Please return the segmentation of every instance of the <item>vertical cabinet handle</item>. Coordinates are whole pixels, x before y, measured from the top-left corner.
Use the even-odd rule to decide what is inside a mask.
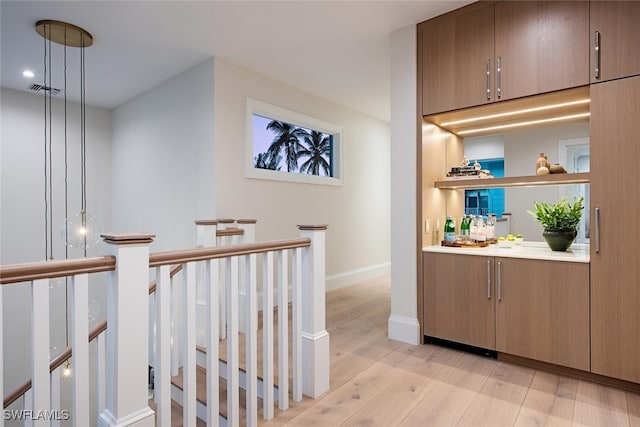
[[[594,231],[595,247],[595,252],[598,253],[600,252],[600,208],[596,206],[594,214],[595,229]]]
[[[501,266],[502,262],[501,261],[497,261],[497,267],[496,271],[497,275],[497,284],[498,288],[497,292],[498,296],[498,301],[501,301],[501,290],[502,286],[501,273]]]
[[[486,63],[486,91],[487,101],[491,101],[491,85],[490,81],[491,73],[491,59],[488,59]]]
[[[601,78],[600,77],[600,35],[599,31],[595,31],[594,38],[594,77],[597,79]]]
[[[499,99],[501,99],[501,56],[497,57],[496,65],[497,77],[496,90],[498,100]]]
[[[487,260],[487,298],[490,299],[491,299],[491,260]]]

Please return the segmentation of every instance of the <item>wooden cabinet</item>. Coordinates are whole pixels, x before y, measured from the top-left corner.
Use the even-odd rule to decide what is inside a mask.
[[[503,1],[495,4],[495,48],[496,66],[500,65],[500,70],[496,72],[496,100],[504,100],[560,90],[589,84],[589,5],[587,1]]]
[[[593,83],[640,74],[640,1],[592,1],[590,5],[591,27],[590,37],[591,51],[591,59],[590,76]]]
[[[421,65],[422,95],[422,114],[427,115],[475,106],[498,101],[585,85],[589,83],[589,5],[586,0],[576,1],[534,1],[528,2],[510,1],[491,3],[480,2],[419,24],[419,60]]]
[[[423,254],[424,306],[423,318],[425,335],[573,368],[589,371],[590,367],[589,310],[590,309],[589,263],[552,261],[427,252]]]
[[[418,27],[421,46],[421,54],[423,97],[422,107],[423,115],[483,104],[493,100],[494,41],[493,36],[494,8],[492,4],[480,8],[475,4],[462,13],[444,16],[432,22],[427,21]]]
[[[425,253],[423,257],[424,261],[424,321],[425,335],[488,349],[495,349],[495,315],[493,281],[493,259],[489,257],[434,253]]]
[[[592,371],[599,374],[640,383],[640,266],[637,241],[640,234],[640,193],[637,188],[640,178],[639,160],[640,156],[640,76],[591,85],[591,113],[590,132],[592,180],[590,189],[592,214],[591,261],[591,277]]]
[[[582,263],[530,260],[507,258],[495,258],[496,294],[496,347],[497,351],[555,364],[588,371],[590,367],[589,318],[589,264]]]

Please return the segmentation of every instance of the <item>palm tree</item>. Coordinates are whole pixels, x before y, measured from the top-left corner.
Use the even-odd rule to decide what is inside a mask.
[[[306,146],[297,153],[301,157],[309,157],[300,167],[300,172],[309,174],[320,175],[320,170],[322,169],[325,176],[331,176],[331,166],[328,160],[330,158],[332,147],[332,138],[331,136],[318,131],[311,131],[311,134],[307,133],[304,137],[304,142]]]
[[[295,171],[298,167],[298,152],[302,147],[299,140],[304,137],[308,133],[303,129],[281,121],[273,120],[267,125],[267,129],[273,131],[276,135],[267,152],[272,159],[276,158],[283,151],[288,172]]]
[[[257,155],[254,159],[254,167],[256,168],[274,170],[279,171],[280,169],[279,163],[283,157],[279,154],[274,158],[270,156],[267,152],[262,152]]]

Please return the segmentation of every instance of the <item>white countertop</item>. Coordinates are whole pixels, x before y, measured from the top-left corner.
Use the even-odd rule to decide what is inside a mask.
[[[519,245],[515,245],[511,248],[499,247],[496,243],[483,248],[464,248],[448,247],[437,245],[423,247],[423,252],[445,253],[452,254],[505,257],[544,260],[590,263],[590,252],[588,244],[582,244],[574,243],[566,252],[552,251],[545,242],[525,242]]]

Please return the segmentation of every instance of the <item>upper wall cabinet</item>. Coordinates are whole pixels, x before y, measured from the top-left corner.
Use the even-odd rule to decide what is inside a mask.
[[[419,25],[422,59],[423,115],[479,105],[492,101],[494,96],[492,89],[494,46],[494,4],[479,6],[474,3],[462,13],[453,13]]]
[[[608,1],[592,1],[590,5],[591,27],[591,82],[595,83],[640,74],[640,1],[623,1],[615,2],[615,7]]]
[[[419,38],[422,67],[422,114],[427,115],[495,102],[585,85],[589,84],[589,3],[585,1],[505,1],[495,3],[479,2],[421,24],[419,28]]]
[[[506,1],[495,4],[495,26],[496,92],[497,100],[511,99],[585,85],[589,84],[589,36],[589,4],[585,1]]]

